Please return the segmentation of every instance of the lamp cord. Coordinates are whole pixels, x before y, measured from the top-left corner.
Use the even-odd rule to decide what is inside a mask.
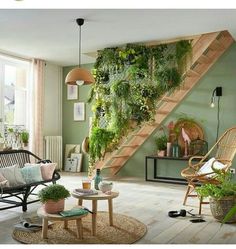
[[[217,109],[217,127],[216,138],[216,142],[217,142],[219,134],[220,120],[220,98],[218,95]]]
[[[81,25],[79,25],[79,57],[78,55],[79,61],[79,68],[81,65]]]

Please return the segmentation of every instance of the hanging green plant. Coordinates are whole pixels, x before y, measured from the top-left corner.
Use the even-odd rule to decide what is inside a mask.
[[[133,128],[132,121],[133,119],[138,126],[145,122],[153,121],[156,110],[157,103],[160,97],[166,92],[174,89],[181,84],[182,78],[182,72],[186,62],[187,54],[191,53],[191,42],[187,41],[182,41],[175,44],[165,44],[149,47],[143,45],[133,44],[128,44],[127,46],[119,48],[109,48],[99,51],[93,72],[95,79],[95,83],[90,91],[89,102],[92,103],[92,109],[95,114],[92,127],[92,132],[90,136],[90,165],[89,172],[93,172],[94,163],[102,158],[107,150],[112,150],[116,149],[119,142]]]

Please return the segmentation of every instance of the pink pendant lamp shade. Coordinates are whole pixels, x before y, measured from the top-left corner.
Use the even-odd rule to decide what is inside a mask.
[[[83,68],[80,67],[81,63],[81,27],[84,23],[84,19],[80,18],[76,19],[76,21],[79,26],[79,48],[79,67],[72,69],[67,75],[65,81],[66,84],[73,85],[81,85],[86,84],[84,85],[92,84],[95,82],[94,78],[90,72],[87,69]]]

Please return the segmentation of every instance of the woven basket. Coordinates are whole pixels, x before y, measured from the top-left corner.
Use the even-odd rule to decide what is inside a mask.
[[[230,197],[226,197],[219,199],[209,198],[210,203],[210,207],[213,217],[218,220],[221,221],[223,220],[225,216],[228,212],[236,203],[236,196],[228,196]],[[232,223],[236,222],[236,215],[235,215],[226,223]]]

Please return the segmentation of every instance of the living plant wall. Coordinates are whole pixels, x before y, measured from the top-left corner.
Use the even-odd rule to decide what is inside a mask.
[[[191,58],[191,40],[182,40],[176,43],[164,44],[153,46],[147,46],[130,44],[124,47],[109,48],[99,51],[97,59],[94,66],[93,72],[95,79],[95,83],[91,89],[88,102],[92,104],[92,110],[94,114],[91,132],[89,139],[89,153],[90,157],[89,176],[93,172],[95,162],[103,158],[106,152],[112,151],[118,147],[121,140],[134,127],[133,122],[137,125],[141,125],[145,122],[152,122],[156,111],[156,105],[161,96],[165,93],[173,90],[180,86],[184,79],[184,73],[187,61]]]

